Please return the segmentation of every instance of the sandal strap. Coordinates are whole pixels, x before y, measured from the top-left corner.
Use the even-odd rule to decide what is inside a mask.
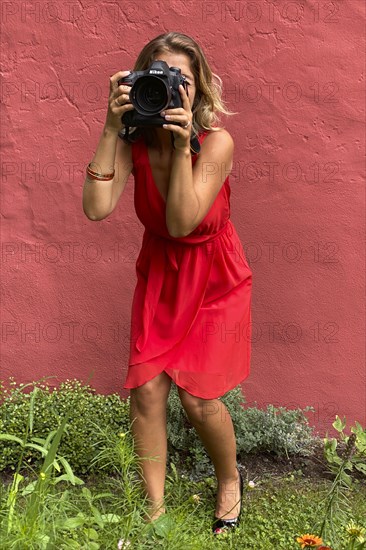
[[[235,518],[226,520],[220,519],[215,520],[214,525],[215,530],[217,528],[230,527],[238,523],[238,517]]]

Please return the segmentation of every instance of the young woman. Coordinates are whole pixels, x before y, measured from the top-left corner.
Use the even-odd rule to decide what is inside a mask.
[[[129,86],[117,84],[129,71],[119,71],[110,78],[110,94],[105,125],[95,154],[88,168],[83,191],[83,209],[89,220],[101,220],[113,213],[131,172],[135,181],[135,211],[145,229],[136,267],[137,279],[132,308],[129,368],[124,388],[130,388],[131,420],[136,449],[142,459],[143,483],[149,503],[147,520],[152,521],[165,512],[164,491],[167,452],[166,405],[172,379],[177,386],[182,405],[191,423],[197,431],[214,465],[218,486],[213,532],[217,534],[238,524],[241,509],[242,479],[236,464],[236,441],[231,417],[220,398],[249,375],[251,345],[251,297],[252,275],[237,233],[230,219],[230,189],[228,177],[232,168],[234,144],[228,131],[216,125],[219,112],[229,114],[221,100],[221,79],[211,71],[202,49],[191,37],[171,31],[150,41],[139,54],[133,70],[145,70],[156,60],[165,61],[169,67],[179,67],[188,84],[188,92],[180,85],[182,107],[160,112],[165,121],[164,126],[134,128],[126,139],[121,118],[124,113],[134,108],[129,99]],[[190,147],[192,135],[197,137],[201,146],[200,153],[194,154]]]

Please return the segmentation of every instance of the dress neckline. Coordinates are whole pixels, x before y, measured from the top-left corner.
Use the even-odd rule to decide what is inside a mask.
[[[149,172],[151,180],[156,191],[162,202],[166,205],[166,201],[159,190],[156,184],[152,170],[152,169],[148,152],[148,148],[143,138],[142,140],[142,144],[144,152],[146,156],[146,160],[148,165]]]
[[[148,148],[146,144],[144,139],[142,139],[142,145],[147,163],[148,165],[149,173],[154,187],[163,204],[166,205],[166,201],[162,195],[156,184],[152,170],[152,169],[148,152]],[[200,142],[201,142],[199,138],[208,132],[206,131],[203,132],[199,134],[198,133],[198,138]],[[195,156],[197,155],[192,155]]]

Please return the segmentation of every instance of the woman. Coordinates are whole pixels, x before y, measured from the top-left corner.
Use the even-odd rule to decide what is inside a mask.
[[[214,465],[218,486],[213,532],[217,534],[238,524],[241,509],[242,479],[236,464],[236,442],[231,418],[220,397],[247,377],[250,369],[251,307],[252,274],[236,231],[230,219],[230,188],[228,178],[233,162],[233,140],[226,130],[215,125],[219,111],[230,115],[222,103],[220,78],[213,74],[200,47],[192,38],[180,33],[171,32],[158,36],[145,46],[138,57],[134,70],[146,70],[155,59],[165,61],[169,67],[179,67],[188,84],[188,92],[180,85],[181,107],[160,112],[166,123],[160,127],[136,128],[126,138],[121,118],[124,113],[134,108],[129,99],[129,86],[117,84],[130,71],[119,71],[110,78],[110,94],[106,122],[94,157],[88,168],[83,191],[83,209],[89,220],[103,220],[114,210],[132,170],[135,181],[135,207],[137,215],[145,227],[141,250],[136,262],[137,284],[133,296],[129,368],[124,388],[130,388],[131,419],[136,449],[142,459],[143,482],[149,504],[147,520],[152,521],[164,512],[164,488],[167,454],[166,405],[172,379],[177,386],[180,398],[189,420],[197,431]],[[190,141],[196,135],[201,146],[200,153],[191,155]]]

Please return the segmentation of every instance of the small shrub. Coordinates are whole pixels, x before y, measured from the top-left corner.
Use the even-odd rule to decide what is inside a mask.
[[[128,400],[123,400],[115,394],[105,396],[97,394],[91,387],[76,380],[67,380],[58,387],[51,389],[45,385],[34,382],[32,386],[40,388],[34,404],[33,423],[33,435],[39,438],[57,428],[61,420],[70,409],[68,426],[60,446],[60,452],[70,463],[74,471],[80,474],[89,473],[94,469],[91,465],[92,459],[100,448],[96,450],[100,440],[100,433],[96,426],[105,426],[107,430],[115,433],[128,430],[129,424],[128,412],[129,406]],[[2,384],[0,388],[0,432],[22,437],[25,435],[30,406],[30,394],[23,391],[24,386],[12,382],[11,390],[6,390]],[[10,442],[2,445],[3,449],[0,455],[0,471],[7,469],[14,470],[19,456],[19,450],[16,444]],[[29,448],[24,455],[24,460],[39,467],[39,455]]]
[[[101,395],[88,385],[83,385],[79,380],[66,380],[57,388],[51,388],[46,385],[35,382],[27,386],[38,387],[37,398],[34,403],[33,420],[33,435],[39,438],[57,428],[61,420],[70,409],[68,425],[60,446],[60,453],[66,458],[77,475],[96,472],[99,467],[93,458],[107,445],[108,434],[114,437],[121,432],[126,432],[130,429],[129,412],[129,398],[122,400],[118,394]],[[244,399],[241,388],[237,387],[222,398],[232,418],[236,434],[238,456],[263,451],[273,452],[279,455],[292,453],[304,455],[309,454],[313,440],[308,422],[302,410],[288,410],[270,405],[264,410],[243,407]],[[212,464],[195,430],[189,422],[180,402],[176,386],[173,384],[168,401],[168,444],[169,454],[168,461],[181,465],[195,477],[213,473]],[[30,406],[30,394],[25,392],[26,386],[16,384],[13,380],[8,390],[0,383],[0,432],[10,434],[21,438],[25,435]],[[2,451],[0,455],[0,470],[14,470],[19,456],[19,447],[11,442],[2,443]],[[39,466],[39,455],[31,449],[27,449],[23,459],[28,463]],[[113,464],[103,469],[106,474],[113,473]],[[101,428],[104,434],[101,438]]]

